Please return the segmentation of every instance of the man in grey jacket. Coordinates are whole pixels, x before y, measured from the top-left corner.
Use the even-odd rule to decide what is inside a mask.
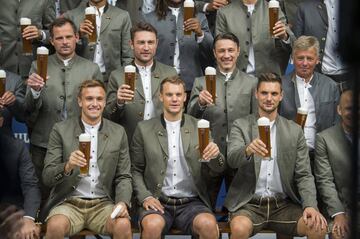
[[[110,73],[117,68],[130,63],[133,57],[131,49],[129,45],[131,22],[128,12],[108,4],[106,0],[90,0],[87,2],[83,2],[76,8],[65,13],[64,16],[71,19],[79,29],[80,37],[80,43],[77,50],[79,55],[96,63],[99,67],[104,76],[104,82],[107,83]],[[85,11],[86,7],[92,7],[96,8],[96,26],[93,26],[89,20],[85,20]],[[90,45],[88,42],[88,35],[94,31],[97,32],[97,45]]]
[[[303,133],[300,127],[293,122],[278,115],[277,108],[283,96],[281,86],[281,78],[271,73],[260,75],[256,92],[256,97],[258,101],[258,114],[252,114],[234,121],[231,131],[228,149],[228,163],[230,167],[238,169],[225,201],[225,205],[230,212],[231,237],[239,239],[248,238],[257,233],[263,228],[267,228],[283,234],[292,236],[299,235],[311,238],[324,238],[327,230],[327,223],[325,219],[317,210],[316,189],[313,175],[311,173],[308,152]],[[259,116],[262,121],[269,121],[269,140],[271,145],[269,149],[263,137],[259,137],[258,122]],[[269,152],[271,157],[265,157]]]
[[[33,62],[30,75],[26,85],[28,85],[24,103],[27,116],[27,122],[31,129],[30,148],[37,175],[40,179],[43,166],[43,162],[46,152],[50,131],[55,123],[80,114],[76,96],[79,85],[85,80],[90,79],[95,79],[102,80],[102,76],[97,65],[75,54],[75,48],[78,37],[76,28],[72,21],[65,18],[58,18],[52,24],[50,28],[51,42],[57,52],[53,55],[49,56],[48,63],[47,79],[43,79],[37,73],[37,63]]]

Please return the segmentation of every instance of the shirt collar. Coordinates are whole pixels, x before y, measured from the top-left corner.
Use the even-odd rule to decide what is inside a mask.
[[[312,75],[308,83],[306,83],[304,78],[302,78],[296,74],[295,73],[296,81],[297,81],[309,86],[312,86],[311,82],[312,84],[312,80],[314,76],[315,75]]]
[[[81,120],[83,124],[85,129],[92,130],[99,130],[101,123],[101,122],[100,120],[97,124],[93,125],[88,124],[82,120]]]
[[[139,72],[145,72],[143,71],[148,72],[150,72],[152,68],[153,64],[152,62],[150,65],[146,66],[141,66],[135,63],[135,65],[137,68]]]

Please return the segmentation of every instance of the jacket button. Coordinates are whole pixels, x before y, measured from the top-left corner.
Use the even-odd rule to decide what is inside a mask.
[[[161,184],[157,184],[157,188],[161,188]]]
[[[59,96],[59,97],[62,101],[64,98],[64,96]]]

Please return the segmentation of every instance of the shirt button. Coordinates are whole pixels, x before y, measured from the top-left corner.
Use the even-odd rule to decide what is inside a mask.
[[[176,189],[176,187],[173,188]]]
[[[176,173],[174,173],[174,176],[176,176]]]

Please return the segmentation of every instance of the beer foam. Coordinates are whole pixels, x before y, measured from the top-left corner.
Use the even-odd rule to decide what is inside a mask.
[[[209,125],[209,121],[202,119],[198,121],[197,127],[200,128],[209,128],[210,124]]]
[[[44,55],[48,55],[49,53],[49,51],[46,47],[42,46],[40,47],[38,47],[37,50],[37,54]]]
[[[205,75],[216,75],[216,69],[212,67],[206,67],[205,71]]]
[[[301,107],[297,109],[297,112],[301,114],[307,114],[308,112],[309,111],[305,108]]]
[[[266,117],[262,117],[260,118],[259,118],[257,122],[258,124],[258,126],[269,126],[270,124],[270,120]]]
[[[97,14],[96,13],[96,8],[94,7],[87,7],[85,10],[85,15]]]
[[[84,133],[82,134],[80,134],[79,137],[79,142],[90,142],[91,141],[91,137],[90,134]]]
[[[194,1],[192,0],[185,0],[184,3],[184,7],[194,7]]]
[[[6,78],[6,72],[4,70],[0,70],[0,78]]]
[[[127,65],[126,67],[125,65],[124,71],[128,73],[135,73],[136,71],[136,67],[132,65]]]
[[[276,0],[270,0],[269,3],[269,8],[279,8],[279,2]]]
[[[31,20],[32,19],[28,18],[23,17],[25,18],[20,18],[20,25],[31,25]]]

